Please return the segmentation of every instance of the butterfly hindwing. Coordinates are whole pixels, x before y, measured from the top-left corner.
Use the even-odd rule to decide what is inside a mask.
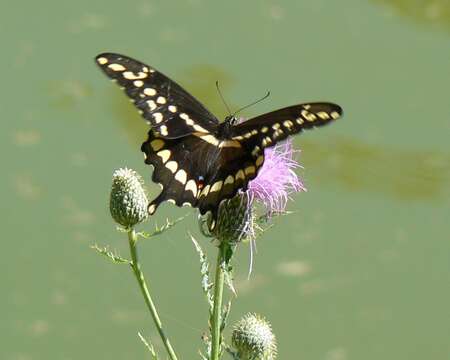
[[[337,105],[330,103],[319,102],[317,103],[309,103],[292,106],[284,108],[265,114],[256,117],[237,125],[233,129],[232,139],[241,142],[248,150],[254,154],[261,154],[263,149],[274,145],[291,135],[296,134],[304,130],[328,124],[342,115],[342,109]]]
[[[148,140],[143,143],[141,149],[145,153],[146,163],[154,166],[152,180],[163,188],[161,192],[149,205],[150,214],[154,213],[162,201],[170,201],[179,206],[188,205],[199,208],[201,214],[211,211],[214,219],[219,205],[222,200],[231,198],[241,189],[246,189],[249,181],[256,177],[258,168],[263,165],[261,161],[256,164],[253,156],[237,142],[230,142],[214,143],[210,138],[206,138],[200,134],[191,135],[178,139],[165,139],[150,130]]]
[[[145,64],[123,55],[111,53],[104,53],[96,56],[96,61],[105,74],[119,85],[138,109],[141,114],[163,138],[178,138],[196,132],[207,133],[215,130],[219,121],[197,100],[176,83],[160,72]]]

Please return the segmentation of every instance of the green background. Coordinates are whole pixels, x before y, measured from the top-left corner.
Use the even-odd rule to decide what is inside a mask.
[[[275,226],[260,238],[252,276],[248,281],[249,247],[241,246],[235,263],[238,294],[230,317],[233,322],[249,311],[261,313],[270,320],[279,340],[279,359],[354,360],[444,360],[450,357],[450,210],[450,112],[449,89],[450,51],[450,6],[447,1],[358,1],[354,0],[256,1],[38,1],[3,1],[0,14],[2,93],[0,100],[1,210],[2,225],[0,360],[142,359],[149,358],[137,335],[137,330],[153,339],[160,353],[164,354],[132,275],[126,266],[113,265],[88,248],[95,242],[127,255],[126,235],[116,232],[107,207],[112,170],[128,165],[143,174],[152,197],[159,190],[150,184],[150,168],[145,166],[139,146],[146,136],[146,126],[123,94],[102,75],[92,59],[100,52],[113,51],[135,57],[172,76],[221,118],[226,113],[213,84],[218,79],[232,108],[242,107],[271,89],[271,98],[243,112],[247,117],[303,101],[328,100],[342,105],[346,116],[334,125],[296,137],[295,145],[303,151],[300,158],[308,192],[295,195],[287,207],[296,213],[275,220]],[[155,223],[186,214],[190,216],[172,231],[140,245],[141,256],[167,330],[181,359],[195,359],[206,327],[207,309],[200,288],[197,256],[187,234],[191,231],[214,259],[214,248],[198,232],[195,211],[166,204],[141,229],[151,230]]]

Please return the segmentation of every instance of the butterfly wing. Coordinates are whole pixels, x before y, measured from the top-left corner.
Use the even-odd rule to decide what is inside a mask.
[[[337,105],[324,103],[317,103],[294,106],[263,115],[238,125],[232,128],[233,137],[226,139],[219,139],[213,134],[194,133],[181,138],[171,139],[164,138],[151,130],[147,141],[143,143],[141,150],[145,153],[146,163],[154,166],[152,180],[162,187],[161,193],[149,204],[149,213],[153,214],[163,201],[169,201],[179,206],[188,205],[199,208],[201,214],[211,211],[214,220],[216,219],[219,205],[222,200],[232,198],[240,189],[245,190],[251,180],[255,178],[264,161],[264,148],[270,146],[292,134],[298,133],[304,128],[309,128],[322,125],[340,116],[343,112]]]
[[[241,162],[240,175],[245,174],[243,187],[246,188],[249,181],[255,177],[262,166],[264,162],[264,148],[270,147],[285,139],[289,136],[301,132],[303,130],[325,125],[339,118],[342,114],[342,109],[337,105],[330,103],[317,102],[297,105],[277,110],[248,120],[233,127],[232,132],[231,141],[237,141],[249,157],[245,161]]]
[[[233,127],[232,139],[239,141],[247,146],[250,151],[259,152],[264,148],[272,146],[291,135],[296,134],[304,130],[325,125],[337,119],[342,116],[342,110],[340,106],[332,103],[317,102],[297,105],[284,108],[258,116]]]
[[[214,132],[218,124],[218,120],[197,100],[176,83],[160,72],[145,64],[123,55],[111,53],[104,53],[96,56],[96,61],[105,74],[119,85],[138,109],[141,114],[163,138],[179,138],[195,132],[200,133]]]
[[[222,200],[232,198],[241,189],[246,187],[249,180],[256,176],[256,168],[252,165],[253,161],[252,156],[236,141],[219,140],[211,135],[194,134],[178,139],[165,139],[150,130],[148,140],[142,144],[141,150],[145,153],[146,163],[154,166],[152,180],[161,186],[162,190],[156,199],[150,202],[149,213],[153,214],[163,201],[169,201],[179,206],[188,205],[199,208],[201,214],[211,211],[214,219],[216,218],[219,205]]]

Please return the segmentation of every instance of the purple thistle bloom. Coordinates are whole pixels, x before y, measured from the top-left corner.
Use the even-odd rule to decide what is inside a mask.
[[[207,216],[200,218],[200,228],[204,235],[216,237],[220,241],[227,241],[231,243],[238,243],[245,237],[252,242],[256,236],[256,213],[254,207],[255,201],[261,203],[265,210],[265,215],[269,217],[274,214],[282,214],[285,210],[286,205],[291,193],[295,192],[306,191],[306,189],[294,170],[302,166],[294,159],[294,155],[300,152],[293,149],[291,140],[287,140],[272,147],[264,150],[265,160],[256,178],[251,181],[246,192],[240,192],[232,199],[226,200],[220,204],[217,225],[213,231],[209,231],[211,218]]]
[[[265,149],[265,161],[256,178],[249,183],[248,189],[248,193],[251,200],[250,203],[254,200],[260,201],[264,206],[269,214],[284,212],[289,195],[294,192],[306,191],[306,188],[294,171],[297,168],[301,167],[299,163],[293,158],[295,154],[301,152],[293,149],[291,140],[287,140],[271,148]]]

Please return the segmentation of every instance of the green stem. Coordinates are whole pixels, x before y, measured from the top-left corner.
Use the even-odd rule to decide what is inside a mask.
[[[211,335],[212,339],[211,350],[211,360],[218,360],[219,358],[221,341],[221,320],[222,305],[224,282],[225,254],[227,246],[224,242],[219,246],[219,250],[217,259],[215,279],[214,287],[213,312],[211,322]]]
[[[166,336],[162,328],[162,324],[152,299],[149,292],[148,287],[138,261],[136,245],[137,239],[136,231],[132,228],[128,230],[128,237],[132,261],[131,266],[139,285],[145,300],[147,307],[150,312],[163,343],[169,355],[171,360],[177,360],[177,357],[168,338]]]

